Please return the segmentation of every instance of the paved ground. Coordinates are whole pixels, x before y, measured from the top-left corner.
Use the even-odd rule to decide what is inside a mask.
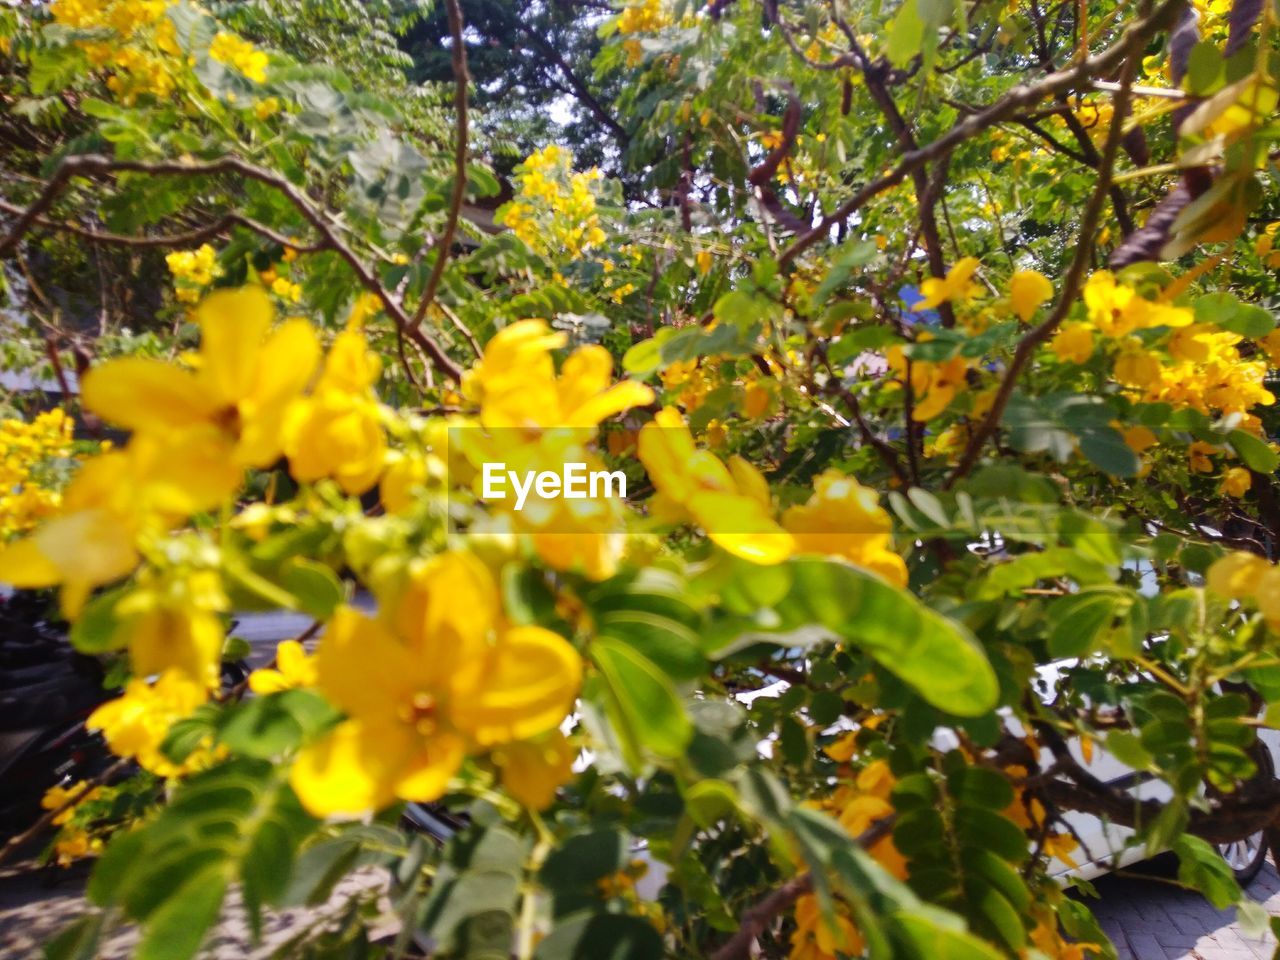
[[[4,960],[26,960],[42,956],[42,947],[67,924],[89,910],[82,893],[87,872],[84,868],[31,870],[21,866],[0,873],[0,957]],[[354,874],[340,883],[329,903],[313,909],[290,909],[269,914],[264,920],[263,940],[255,944],[251,940],[245,914],[233,894],[224,910],[223,916],[199,956],[204,960],[265,960],[286,942],[306,930],[316,930],[334,923],[346,904],[355,896],[376,900],[384,915],[390,906],[382,895],[388,882],[384,871],[370,870]],[[131,956],[139,940],[134,927],[121,927],[110,935],[96,956],[96,960],[124,960]],[[398,925],[389,917],[374,923],[374,936],[394,934]]]
[[[1087,901],[1117,949],[1122,960],[1271,960],[1277,946],[1275,938],[1268,933],[1260,940],[1246,938],[1235,920],[1235,910],[1217,911],[1198,895],[1183,890],[1160,878],[1107,876],[1095,882],[1101,899]],[[1280,875],[1269,861],[1247,892],[1273,915],[1280,915]]]
[[[1095,883],[1102,898],[1089,903],[1125,960],[1271,960],[1277,942],[1268,934],[1264,940],[1246,940],[1235,921],[1234,911],[1216,911],[1197,895],[1180,890],[1158,877],[1103,877]],[[81,894],[85,872],[23,874],[16,870],[0,874],[0,959],[37,958],[40,945],[87,908]],[[274,949],[304,928],[336,915],[347,897],[360,892],[372,896],[385,887],[385,876],[374,871],[345,881],[329,905],[315,910],[287,910],[268,918],[263,944],[251,944],[241,911],[232,902],[202,956],[203,960],[235,960],[270,957]],[[1280,915],[1280,877],[1270,862],[1248,892],[1274,915]],[[100,960],[125,960],[137,941],[132,929],[119,930],[104,947]],[[389,918],[379,925],[386,934],[394,931],[395,924]]]

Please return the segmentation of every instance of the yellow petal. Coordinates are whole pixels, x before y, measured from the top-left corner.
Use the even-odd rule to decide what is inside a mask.
[[[1214,562],[1207,571],[1206,584],[1210,590],[1225,598],[1238,599],[1252,595],[1256,589],[1261,576],[1272,568],[1269,562],[1258,555],[1247,552],[1233,552]]]
[[[651,388],[635,381],[623,380],[574,409],[565,409],[566,426],[594,426],[606,419],[633,407],[646,405],[654,401],[654,394]]]
[[[21,589],[36,589],[56,585],[61,581],[62,575],[57,565],[44,555],[33,537],[13,542],[0,550],[0,582]]]
[[[129,450],[141,488],[137,493],[148,508],[162,513],[183,517],[220,506],[240,487],[244,473],[232,455],[234,447],[225,433],[215,427],[202,425],[190,429],[159,434],[139,434],[130,441]]]
[[[315,816],[357,816],[387,806],[395,798],[395,782],[399,773],[395,766],[408,749],[406,734],[394,725],[384,724],[370,726],[358,720],[349,720],[340,724],[319,741],[305,748],[296,759],[290,775],[290,783],[305,808]]]
[[[690,511],[712,541],[735,556],[759,564],[775,564],[783,561],[794,552],[795,545],[793,537],[776,523],[761,504],[752,498],[734,494],[703,492],[692,497],[688,504]]]
[[[521,741],[504,747],[493,756],[500,769],[503,788],[519,802],[533,809],[543,810],[553,802],[557,789],[571,778],[573,761],[578,753],[558,729],[538,741]]]
[[[460,768],[465,757],[465,744],[461,737],[445,733],[436,733],[424,739],[418,749],[404,765],[394,787],[396,796],[404,800],[422,802],[432,801],[444,794],[452,777]]]
[[[396,629],[416,655],[434,666],[438,676],[446,677],[468,662],[481,658],[489,645],[489,638],[500,612],[498,588],[488,568],[470,552],[448,551],[414,565],[396,611]]]
[[[52,519],[38,530],[34,537],[41,553],[62,572],[65,579],[75,579],[93,585],[106,584],[131,572],[139,560],[133,541],[134,529],[116,516],[101,510],[85,510]]]
[[[219,680],[218,662],[224,639],[221,623],[215,615],[199,611],[188,611],[160,606],[131,618],[127,624],[130,658],[134,673],[141,675],[163,674],[172,669],[178,670],[187,677],[212,689],[217,687]]]
[[[259,353],[272,318],[271,300],[260,286],[247,286],[242,288],[218,290],[207,297],[197,310],[197,320],[201,329],[201,381],[220,406],[233,406],[248,395],[257,374]]]
[[[109,422],[133,430],[161,427],[186,427],[209,419],[217,406],[193,373],[159,360],[136,357],[124,357],[107,361],[86,372],[82,382],[82,399],[85,407]]]
[[[533,737],[558,727],[575,702],[581,680],[581,658],[571,645],[559,635],[540,627],[527,626],[510,629],[484,657],[473,659],[450,678],[453,695],[450,707],[450,717],[455,725],[483,746]]]
[[[1049,300],[1053,293],[1052,285],[1046,277],[1037,271],[1016,271],[1011,278],[1009,286],[1010,300],[1015,312],[1023,322],[1029,322],[1036,311],[1042,304]]]
[[[351,607],[343,606],[337,609],[328,624],[316,654],[318,686],[333,703],[354,717],[369,718],[395,715],[396,711],[413,696],[422,665],[415,663],[408,649],[394,638],[384,625]]]
[[[310,323],[302,319],[291,319],[280,325],[263,344],[259,352],[257,371],[252,397],[256,405],[265,406],[291,399],[301,394],[311,380],[319,361],[321,349],[316,333]]]

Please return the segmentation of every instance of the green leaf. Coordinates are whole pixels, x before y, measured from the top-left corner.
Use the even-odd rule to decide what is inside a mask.
[[[1280,458],[1269,444],[1253,435],[1238,429],[1228,433],[1228,440],[1246,466],[1259,473],[1268,474],[1274,473],[1280,465]]]
[[[1050,655],[1055,658],[1078,657],[1095,650],[1100,635],[1112,624],[1124,596],[1109,586],[1083,588],[1077,593],[1058,599],[1049,608],[1048,616],[1051,624],[1048,640]]]
[[[891,64],[896,67],[903,67],[921,52],[925,38],[925,25],[920,16],[917,0],[906,0],[887,26],[887,54]]]
[[[577,892],[594,888],[599,879],[620,871],[627,864],[628,854],[626,836],[619,830],[605,828],[571,836],[548,855],[539,872],[538,881],[552,891]]]
[[[343,586],[335,573],[326,565],[301,557],[294,557],[281,571],[281,584],[295,597],[295,608],[319,620],[327,620],[344,598]]]
[[[1151,768],[1154,762],[1153,756],[1143,745],[1139,736],[1131,732],[1118,730],[1108,733],[1106,740],[1106,748],[1115,758],[1125,765],[1135,770],[1145,770]]]
[[[790,561],[794,579],[790,595],[777,607],[785,630],[816,623],[867,653],[938,708],[960,716],[980,716],[996,706],[998,690],[995,674],[980,646],[965,627],[924,606],[914,596],[870,574],[836,561],[805,558]]]
[[[547,937],[539,943],[534,955],[537,960],[660,960],[665,955],[662,940],[652,924],[642,918],[623,914],[601,913],[584,913],[574,915],[558,923]]]
[[[590,645],[591,658],[605,679],[633,739],[661,756],[676,757],[682,754],[692,735],[693,728],[668,677],[654,663],[628,644],[602,636]]]
[[[218,738],[237,754],[262,759],[271,759],[288,753],[335,722],[341,715],[319,695],[311,690],[297,689],[247,700],[226,713],[219,724]]]
[[[179,960],[193,956],[217,916],[228,883],[239,881],[251,928],[259,930],[262,905],[280,903],[288,884],[296,850],[317,823],[304,812],[284,778],[288,770],[260,760],[236,759],[196,775],[182,784],[155,818],[130,833],[114,839],[98,863],[89,886],[89,897],[99,905],[119,908],[142,928],[143,939],[138,956]]]
[[[94,910],[65,926],[44,948],[44,957],[48,960],[94,960],[101,955],[99,948],[101,936],[105,928],[106,916],[102,911]]]
[[[1200,891],[1215,908],[1222,909],[1238,902],[1243,895],[1230,867],[1218,853],[1216,849],[1201,838],[1185,833],[1174,841],[1172,849],[1179,859],[1178,880]]]
[[[79,618],[71,627],[69,637],[73,646],[84,653],[96,654],[122,648],[128,640],[127,631],[120,630],[121,621],[115,611],[116,604],[127,594],[129,588],[121,587],[96,595],[85,605]]]
[[[924,960],[1000,960],[1003,955],[992,945],[961,929],[943,925],[932,917],[918,912],[894,915],[888,919],[890,934],[904,946],[902,956]]]
[[[1136,476],[1140,470],[1141,464],[1139,457],[1125,442],[1119,431],[1110,426],[1090,427],[1079,434],[1081,451],[1090,462],[1111,476],[1130,477]]]

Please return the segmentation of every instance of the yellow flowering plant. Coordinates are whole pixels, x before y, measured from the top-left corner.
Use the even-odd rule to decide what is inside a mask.
[[[353,869],[385,871],[401,930],[443,956],[847,959],[1112,957],[1079,879],[1105,867],[1066,825],[1085,815],[1130,829],[1116,862],[1168,848],[1182,861],[1177,881],[1257,921],[1240,883],[1212,849],[1268,829],[1280,810],[1259,731],[1280,725],[1276,280],[1276,15],[1270,6],[1239,2],[1067,5],[1058,29],[1025,0],[968,9],[962,22],[920,3],[623,4],[613,12],[445,4],[429,16],[384,5],[218,5],[152,0],[63,0],[0,10],[0,130],[16,148],[0,185],[1,365],[16,414],[0,422],[0,581],[62,620],[76,649],[109,663],[110,688],[85,722],[115,759],[112,776],[55,786],[42,806],[52,862],[96,858],[89,912],[58,941],[91,956],[116,922],[137,924],[140,956],[196,956],[235,887],[256,936],[268,911],[345,896]],[[310,924],[288,948],[303,956],[367,941],[372,922],[354,901],[332,931]],[[1092,773],[1102,753],[1164,787],[1141,801]],[[248,643],[235,624],[258,612],[288,613],[297,633]],[[249,656],[257,669],[231,683],[223,667]]]

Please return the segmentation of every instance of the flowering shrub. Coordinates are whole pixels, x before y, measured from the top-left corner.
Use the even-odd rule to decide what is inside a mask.
[[[266,909],[323,902],[351,869],[387,868],[402,929],[442,957],[795,957],[1114,957],[1071,870],[1168,848],[1180,856],[1179,882],[1262,920],[1213,848],[1273,827],[1280,805],[1258,734],[1280,718],[1276,377],[1276,16],[1272,6],[1244,2],[973,6],[963,18],[929,3],[625,4],[597,32],[596,98],[564,60],[565,81],[618,138],[616,151],[541,142],[503,179],[502,130],[467,83],[470,39],[458,5],[449,3],[450,122],[396,86],[380,95],[186,2],[61,0],[0,13],[4,92],[23,119],[0,213],[7,296],[30,317],[3,356],[79,382],[69,409],[0,426],[0,583],[53,592],[77,649],[112,660],[120,685],[87,719],[131,775],[57,787],[44,799],[54,861],[96,857],[91,913],[52,945],[54,956],[88,956],[113,922],[138,923],[141,956],[194,956],[234,885],[256,932]],[[240,685],[224,684],[221,666],[247,652],[231,623],[246,610],[289,610],[312,621]],[[329,957],[367,941],[366,914],[354,903],[331,930],[304,930],[297,954]],[[437,804],[463,825],[445,845],[428,844],[400,821],[409,804]],[[1169,789],[1145,801],[1093,775],[1102,752]],[[1106,852],[1081,846],[1064,817],[1083,812],[1129,830]],[[72,463],[71,420],[115,441]],[[128,258],[127,283],[109,283],[102,250]],[[571,495],[569,466],[609,482]]]

